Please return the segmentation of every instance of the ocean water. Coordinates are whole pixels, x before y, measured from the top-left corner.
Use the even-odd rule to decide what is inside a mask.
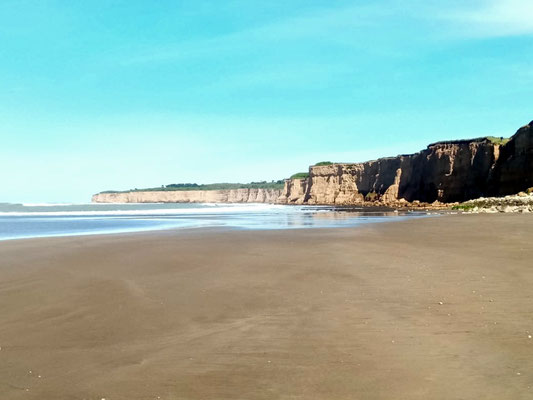
[[[360,224],[402,219],[420,216],[426,214],[404,213],[382,210],[373,210],[358,208],[341,208],[314,206],[292,206],[261,204],[178,204],[174,203],[156,204],[0,204],[0,240],[42,237],[119,233],[156,230],[204,227],[227,227],[239,229],[284,229],[348,227]]]

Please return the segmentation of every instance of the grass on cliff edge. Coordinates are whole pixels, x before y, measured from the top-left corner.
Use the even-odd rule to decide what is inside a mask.
[[[509,142],[510,138],[509,138],[489,136],[485,138],[488,139],[491,143],[496,144],[503,145]]]
[[[437,145],[449,144],[474,143],[482,142],[487,141],[492,144],[499,145],[504,145],[509,142],[511,138],[498,137],[492,136],[484,136],[486,137],[481,137],[469,139],[462,139],[454,140],[440,141],[431,144],[427,146],[430,147]]]
[[[309,173],[305,172],[302,172],[294,174],[289,178],[292,179],[307,179],[309,177]]]
[[[207,184],[185,183],[164,185],[160,187],[146,188],[137,188],[124,191],[114,191],[112,190],[100,192],[101,194],[112,193],[140,192],[143,191],[178,191],[201,190],[221,190],[244,189],[272,189],[281,190],[284,186],[284,181],[282,180],[268,182],[264,181],[258,182],[252,182],[247,184],[235,183],[219,183]]]

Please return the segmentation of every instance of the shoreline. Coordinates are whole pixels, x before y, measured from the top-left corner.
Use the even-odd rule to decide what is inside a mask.
[[[533,271],[529,266],[533,255],[533,216],[516,214],[446,215],[439,218],[423,218],[363,225],[354,228],[274,230],[195,229],[0,241],[0,391],[6,399],[206,399],[391,399],[528,399],[531,395],[533,360],[528,356],[533,340],[527,337],[533,330],[529,316],[533,311]]]
[[[152,208],[87,210],[80,206],[73,205],[64,209],[56,205],[53,211],[29,210],[0,213],[0,241],[38,238],[104,235],[179,229],[228,228],[251,230],[278,229],[308,229],[333,228],[381,222],[382,217],[394,220],[431,215],[426,211],[400,211],[384,208],[300,206],[295,210],[282,205],[264,209],[265,204],[245,205],[246,209],[222,207],[180,208],[159,208],[160,204],[154,204]]]
[[[350,230],[360,228],[366,225],[386,223],[397,223],[413,218],[425,218],[423,217],[446,215],[444,214],[430,214],[432,215],[409,216],[387,217],[391,220],[377,220],[370,222],[364,222],[351,226],[325,227],[309,227],[287,228],[249,228],[233,226],[193,226],[156,228],[150,229],[114,232],[74,233],[40,236],[36,236],[20,237],[0,239],[0,243],[23,240],[34,240],[80,238],[102,237],[117,238],[135,235],[146,235],[162,233],[180,233],[186,235],[192,232],[199,231],[203,233],[219,232],[222,233],[226,231],[235,232],[258,232],[271,231],[276,232],[317,230],[322,231],[341,230],[346,229]]]

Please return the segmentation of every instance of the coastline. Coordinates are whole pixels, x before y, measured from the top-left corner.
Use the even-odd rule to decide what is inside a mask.
[[[344,226],[354,226],[371,222],[378,222],[385,217],[397,219],[416,217],[426,214],[422,212],[413,213],[385,208],[378,208],[319,206],[296,206],[260,204],[204,204],[195,205],[187,204],[143,204],[113,205],[109,204],[34,206],[7,205],[0,209],[0,241],[7,240],[52,237],[60,237],[126,233],[131,232],[147,232],[160,230],[211,227],[223,227],[243,229],[271,229],[334,228]]]
[[[452,215],[364,225],[354,228],[244,231],[218,228],[19,240],[0,242],[0,391],[6,399],[84,398],[129,399],[271,399],[275,398],[308,399],[428,399],[473,398],[496,399],[528,399],[531,395],[533,360],[528,356],[533,340],[527,337],[533,328],[527,316],[533,314],[532,269],[533,216],[511,214],[481,215]]]

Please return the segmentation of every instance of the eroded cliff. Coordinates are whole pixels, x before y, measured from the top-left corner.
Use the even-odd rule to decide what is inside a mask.
[[[439,202],[446,203],[463,201],[483,196],[498,196],[516,193],[533,186],[533,122],[521,128],[508,142],[490,138],[485,138],[434,143],[419,153],[375,160],[361,163],[341,163],[309,167],[309,178],[287,180],[278,202],[286,204],[358,204],[368,202],[377,202],[385,204],[392,204],[402,201]]]
[[[229,190],[194,190],[172,191],[141,191],[102,193],[97,194],[92,197],[92,202],[99,203],[275,203],[281,194],[281,190],[271,189],[231,189]]]

